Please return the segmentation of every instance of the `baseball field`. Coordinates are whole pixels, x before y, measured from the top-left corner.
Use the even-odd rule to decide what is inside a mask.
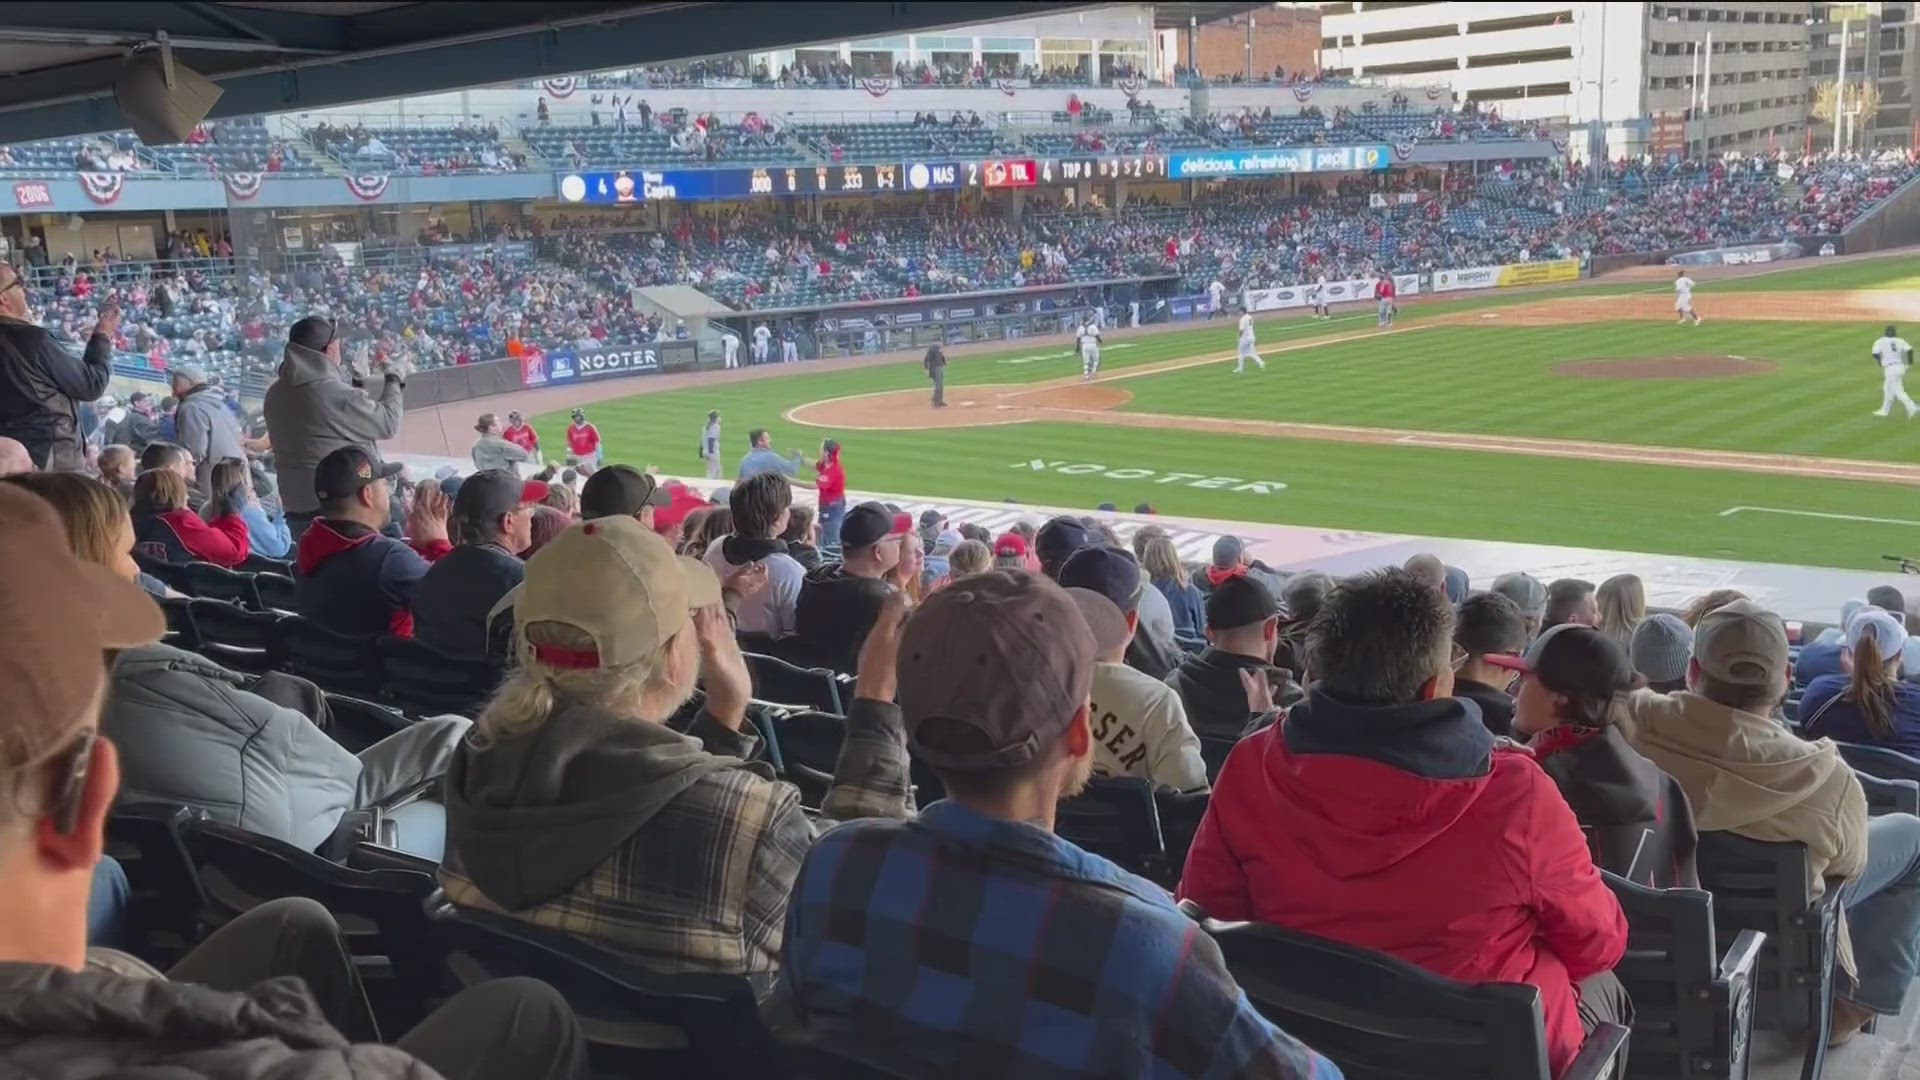
[[[1882,377],[1869,349],[1888,322],[1920,341],[1920,256],[1904,256],[1794,268],[1700,285],[1694,297],[1703,325],[1675,325],[1670,270],[1646,268],[1631,277],[1537,292],[1452,294],[1407,304],[1392,330],[1377,330],[1370,305],[1321,321],[1286,316],[1256,322],[1267,370],[1234,374],[1235,324],[1228,318],[1171,331],[1109,334],[1099,378],[1087,385],[1063,338],[953,356],[944,410],[930,408],[927,379],[917,360],[837,371],[800,370],[601,400],[590,407],[611,458],[697,476],[697,440],[709,409],[723,411],[729,471],[754,427],[770,428],[777,449],[815,452],[822,438],[839,439],[855,490],[1079,507],[1150,502],[1159,512],[1194,517],[1852,568],[1880,568],[1883,553],[1920,554],[1920,421],[1877,417]],[[567,416],[557,411],[535,421],[548,445],[559,445]]]

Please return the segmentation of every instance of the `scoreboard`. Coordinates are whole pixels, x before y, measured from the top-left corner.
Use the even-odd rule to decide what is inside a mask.
[[[956,161],[926,161],[897,164],[832,164],[786,167],[598,171],[563,174],[558,181],[558,196],[568,203],[620,204],[665,201],[737,200],[763,196],[786,197],[960,189],[1007,190],[1109,180],[1158,180],[1170,178],[1169,159],[1165,154],[1055,159],[999,158]]]

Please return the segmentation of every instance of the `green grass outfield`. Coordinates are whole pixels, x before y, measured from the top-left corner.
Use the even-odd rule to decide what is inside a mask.
[[[1435,449],[1054,423],[971,429],[845,433],[784,422],[786,409],[822,399],[927,386],[917,362],[870,368],[677,390],[599,403],[590,409],[613,458],[696,475],[698,435],[709,408],[725,411],[729,461],[743,452],[748,428],[770,427],[778,448],[813,451],[822,437],[841,437],[853,486],[900,493],[1084,507],[1151,501],[1163,514],[1854,568],[1879,568],[1882,553],[1920,553],[1920,487]],[[1136,410],[1920,462],[1920,421],[1875,420],[1879,379],[1867,352],[1878,326],[1740,322],[1702,305],[1710,320],[1699,328],[1628,322],[1559,328],[1439,327],[1281,353],[1286,342],[1371,326],[1371,314],[1354,313],[1328,323],[1294,319],[1263,321],[1259,338],[1274,370],[1235,377],[1226,363],[1124,380]],[[1693,382],[1574,380],[1547,372],[1564,360],[1681,354],[1740,355],[1777,364],[1772,374]],[[1042,381],[1078,371],[1063,344],[1047,342],[954,361],[948,387]],[[1233,327],[1224,320],[1184,330],[1110,343],[1106,372],[1163,360],[1231,354]],[[1912,257],[1793,270],[1739,284],[1743,292],[1791,278],[1795,289],[1891,287],[1920,279],[1920,260]],[[1536,293],[1476,296],[1408,308],[1401,325],[1414,328],[1437,314],[1538,298]],[[566,415],[554,412],[535,420],[546,439],[558,440]],[[1587,287],[1583,292],[1666,291],[1656,283]],[[1726,509],[1750,506],[1843,516],[1826,518]]]

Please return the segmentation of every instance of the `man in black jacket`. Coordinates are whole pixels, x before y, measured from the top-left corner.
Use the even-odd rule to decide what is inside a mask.
[[[1478,705],[1484,725],[1497,736],[1510,736],[1515,702],[1508,690],[1513,681],[1513,671],[1496,659],[1517,657],[1528,647],[1528,620],[1517,605],[1501,593],[1491,592],[1468,597],[1458,608],[1454,643],[1465,655],[1455,675],[1454,696],[1469,699]]]
[[[933,384],[932,406],[937,407],[945,407],[944,394],[944,372],[947,362],[940,344],[936,343],[929,347],[923,362]]]
[[[1278,707],[1285,708],[1303,695],[1288,671],[1271,664],[1279,637],[1279,606],[1264,584],[1246,575],[1227,580],[1213,590],[1206,603],[1208,649],[1187,659],[1165,680],[1180,696],[1193,730],[1204,739],[1234,741],[1258,719],[1250,708],[1242,673],[1268,681]]]
[[[416,641],[448,656],[474,660],[506,658],[511,635],[511,606],[496,614],[495,607],[524,580],[525,564],[520,556],[530,545],[534,506],[543,503],[550,486],[540,481],[522,481],[505,469],[477,471],[463,481],[449,514],[449,530],[457,545],[426,572],[413,603]]]
[[[918,544],[910,515],[891,513],[878,502],[866,502],[851,508],[841,526],[842,561],[810,571],[802,585],[796,606],[794,638],[788,643],[795,658],[827,664],[837,670],[850,672],[885,600],[894,589],[884,578],[901,562],[901,544]]]
[[[110,379],[114,335],[119,325],[120,311],[112,302],[103,306],[82,357],[76,359],[44,329],[31,321],[23,280],[11,265],[0,264],[0,434],[22,442],[37,468],[45,470],[77,470],[84,467],[86,458],[79,404],[95,401],[105,392]]]

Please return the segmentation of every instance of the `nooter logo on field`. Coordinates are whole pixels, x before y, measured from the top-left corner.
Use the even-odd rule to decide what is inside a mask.
[[[1126,467],[1109,467],[1104,464],[1036,459],[1012,463],[1011,468],[1073,476],[1097,476],[1104,479],[1130,481],[1145,481],[1157,484],[1171,484],[1194,488],[1266,495],[1285,490],[1289,486],[1283,482],[1180,472],[1163,472],[1153,469]]]

